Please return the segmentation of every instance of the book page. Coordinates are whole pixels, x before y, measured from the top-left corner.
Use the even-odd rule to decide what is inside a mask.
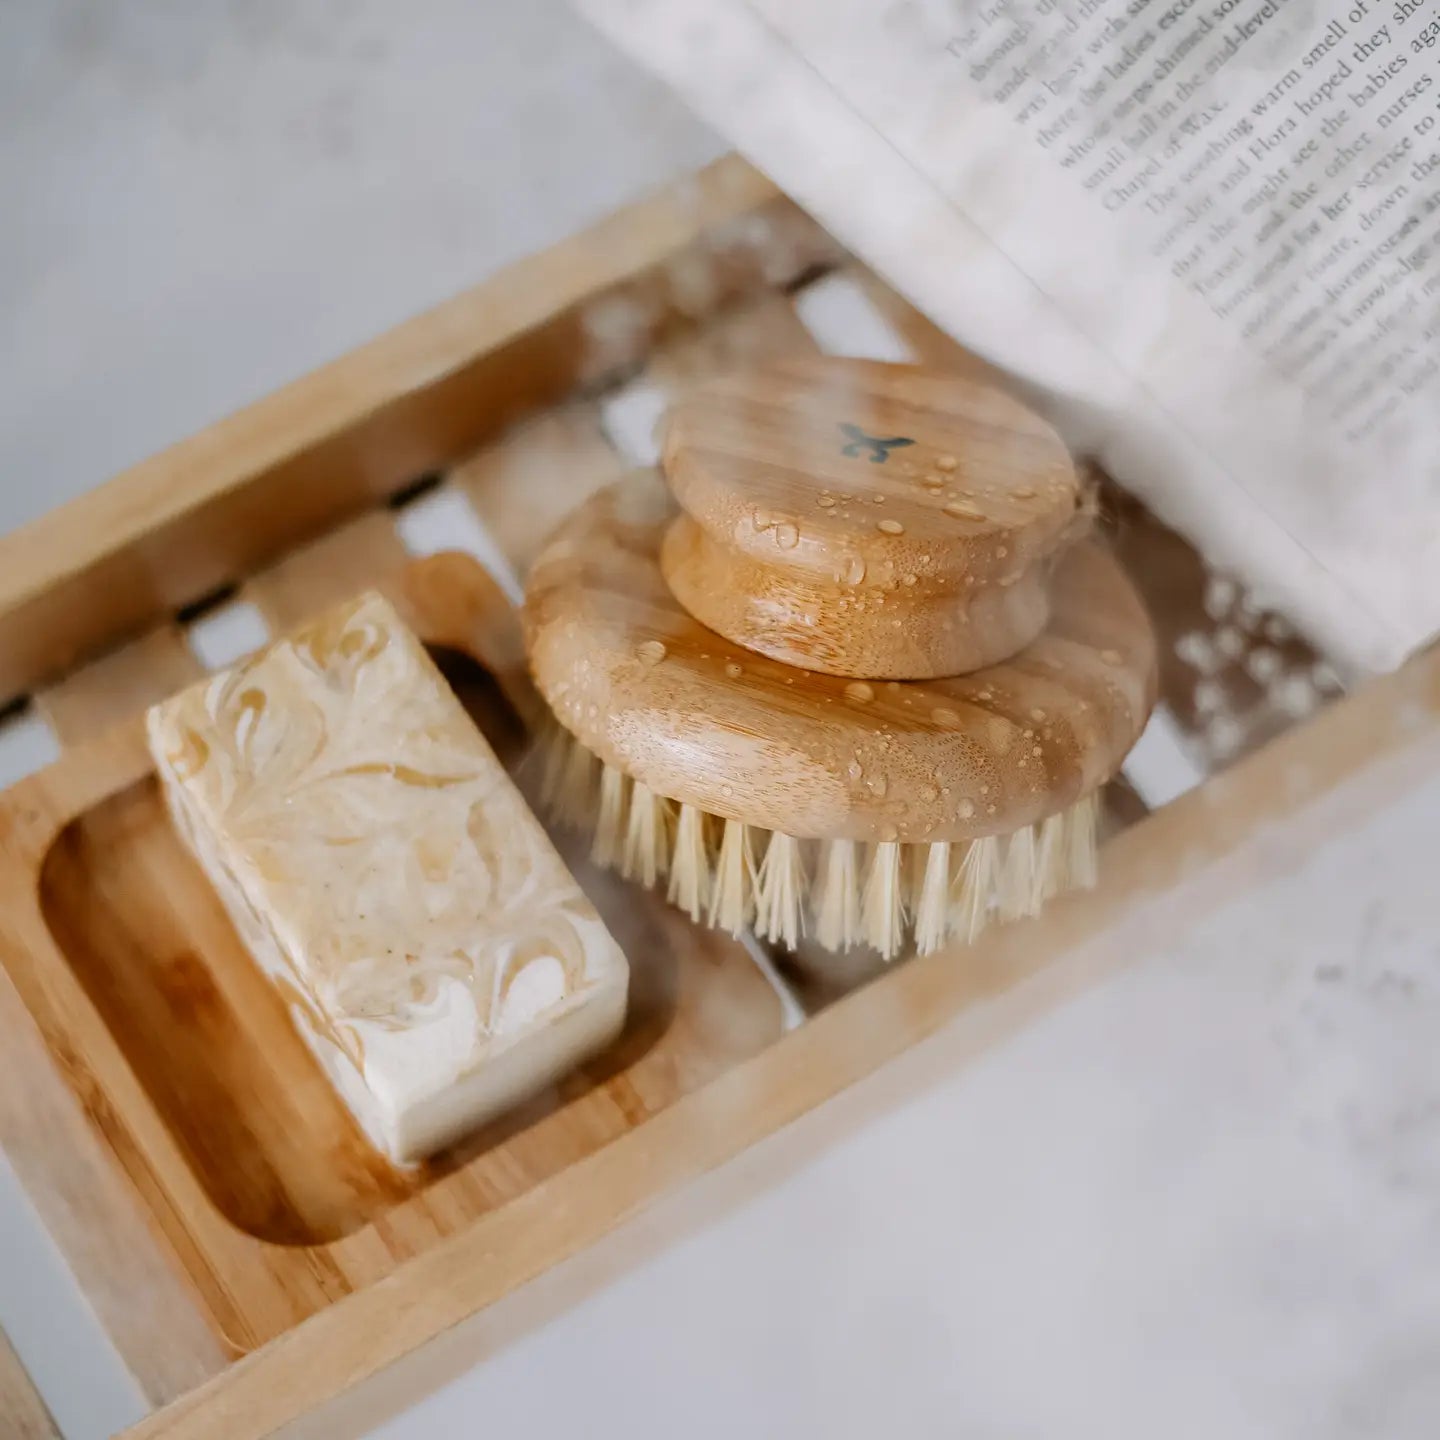
[[[1440,14],[1428,0],[583,0],[580,6],[621,44],[666,76],[700,113],[917,306],[1008,373],[1066,434],[1219,565],[1234,569],[1338,658],[1360,668],[1390,668],[1440,629]]]

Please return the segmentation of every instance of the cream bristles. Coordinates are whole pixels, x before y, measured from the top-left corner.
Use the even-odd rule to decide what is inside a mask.
[[[737,935],[749,924],[760,937],[794,949],[810,916],[819,945],[835,952],[865,943],[889,960],[901,951],[910,932],[920,954],[940,949],[948,936],[972,944],[995,918],[1008,920],[1037,913],[1050,898],[1067,891],[1095,886],[1099,795],[1093,793],[1035,826],[969,842],[959,857],[955,843],[877,843],[862,866],[854,840],[821,841],[813,884],[807,879],[802,840],[730,820],[720,821],[694,805],[677,805],[599,759],[557,724],[543,733],[535,751],[541,806],[560,822],[580,828],[593,826],[592,859],[650,888],[669,870],[667,898],[694,919]]]
[[[991,903],[995,894],[999,872],[999,840],[995,837],[983,837],[970,841],[960,868],[955,900],[950,917],[950,932],[967,943],[973,943],[989,924]]]
[[[803,927],[803,908],[806,891],[806,879],[800,841],[781,832],[772,832],[757,878],[755,928],[761,938],[780,943],[793,950],[799,942]]]
[[[717,864],[715,882],[709,905],[708,924],[738,936],[751,919],[754,908],[755,874],[750,828],[741,821],[726,819]]]
[[[1098,794],[1093,792],[1074,804],[1064,815],[1067,834],[1065,872],[1068,889],[1093,889],[1097,881],[1097,850]]]
[[[915,848],[924,855],[923,873],[914,907],[914,930],[916,947],[919,953],[926,954],[942,946],[946,936],[949,908],[951,845],[945,841]]]
[[[630,781],[623,772],[607,764],[601,770],[599,807],[590,857],[595,864],[614,869],[620,862],[626,833],[626,802]]]
[[[692,920],[699,921],[707,903],[711,885],[710,862],[704,832],[705,813],[693,805],[680,805],[667,898],[688,914]]]
[[[830,840],[823,844],[813,905],[816,938],[821,946],[832,951],[848,949],[860,939],[860,894],[856,862],[856,844],[852,839]]]
[[[633,782],[628,820],[620,868],[623,876],[651,888],[666,868],[669,845],[666,820],[666,802],[647,787],[637,782]]]
[[[554,804],[555,812],[561,821],[576,828],[582,829],[594,823],[595,777],[600,764],[597,757],[583,745],[573,741],[569,747]]]
[[[1063,812],[1049,817],[1042,823],[1039,832],[1037,866],[1037,900],[1042,905],[1066,888],[1066,824]]]
[[[1037,877],[1037,858],[1034,828],[1026,825],[1010,835],[1006,845],[1005,859],[998,890],[998,906],[1002,920],[1011,920],[1035,914],[1039,908]]]
[[[885,841],[876,845],[862,899],[862,926],[866,942],[888,960],[899,951],[904,936],[904,913],[902,883],[901,848],[897,842]]]
[[[544,728],[539,743],[539,796],[542,808],[552,815],[556,810],[572,742],[569,733],[557,723],[550,723]]]

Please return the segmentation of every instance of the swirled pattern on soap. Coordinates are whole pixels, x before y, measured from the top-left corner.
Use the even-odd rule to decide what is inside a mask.
[[[178,818],[256,957],[272,971],[300,1021],[341,1048],[363,1073],[366,1036],[459,1020],[473,1027],[480,1050],[516,1026],[574,1000],[616,953],[612,940],[458,701],[388,603],[371,593],[157,708],[150,716],[151,741]],[[545,989],[527,984],[524,1005],[505,1006],[512,986],[528,964],[544,965]]]

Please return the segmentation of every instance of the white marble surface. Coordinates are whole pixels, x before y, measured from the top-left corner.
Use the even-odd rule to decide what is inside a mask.
[[[724,145],[558,0],[411,0],[401,7],[378,0],[57,0],[53,3],[0,4],[0,428],[0,530],[9,529],[519,258],[573,233],[632,198],[721,154]]]

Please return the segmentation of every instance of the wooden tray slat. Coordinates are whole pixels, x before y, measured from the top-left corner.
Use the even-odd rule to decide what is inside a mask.
[[[167,622],[133,642],[106,653],[36,695],[36,705],[65,747],[91,738],[198,678],[204,672],[179,627]]]
[[[12,1440],[64,1440],[43,1401],[36,1391],[8,1340],[4,1330],[0,1328],[0,1433]]]
[[[258,607],[272,634],[281,635],[326,608],[375,584],[378,578],[396,573],[407,559],[406,550],[395,530],[392,512],[382,508],[345,523],[317,539],[287,554],[283,559],[253,576],[243,587],[243,596]]]
[[[599,488],[618,478],[626,467],[601,430],[596,406],[590,401],[560,408],[520,427],[463,461],[450,472],[449,480],[467,496],[487,528],[518,573],[523,576],[546,539],[565,514]]]

